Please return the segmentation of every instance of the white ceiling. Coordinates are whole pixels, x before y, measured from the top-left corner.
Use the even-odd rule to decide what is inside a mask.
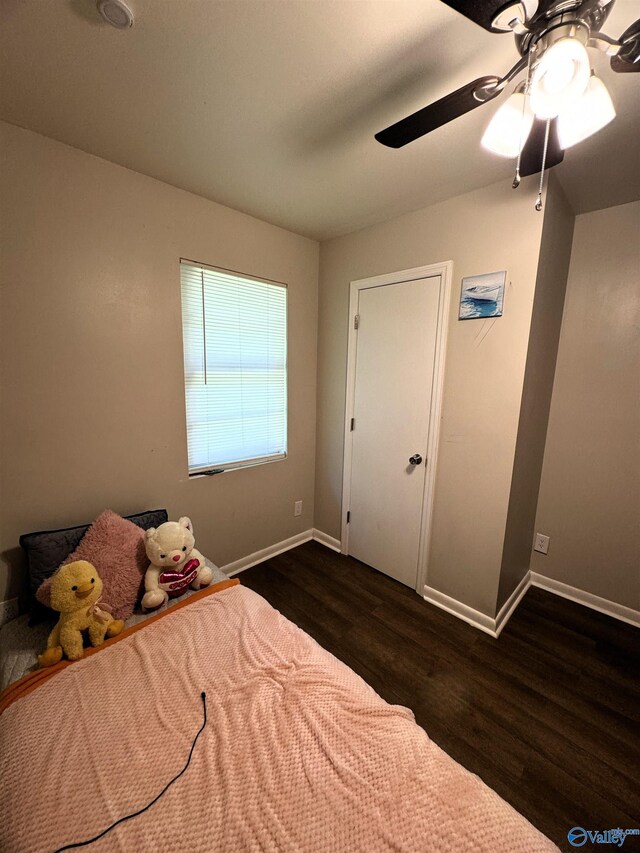
[[[399,151],[385,148],[373,140],[374,132],[480,75],[504,73],[518,58],[512,36],[488,34],[437,0],[129,0],[136,17],[133,29],[120,32],[101,21],[93,0],[4,0],[0,6],[0,117],[114,162],[316,239],[327,239],[511,176],[514,164],[481,151],[478,139],[496,104],[488,104]],[[577,213],[640,198],[640,75],[611,73],[605,56],[597,54],[594,61],[611,92],[618,112],[616,121],[593,138],[569,151],[556,171]],[[605,30],[615,37],[640,16],[640,0],[617,0]]]

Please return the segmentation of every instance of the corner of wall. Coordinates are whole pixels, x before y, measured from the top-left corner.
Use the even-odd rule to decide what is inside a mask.
[[[317,358],[318,242],[21,128],[0,121],[0,147],[9,167],[2,171],[2,206],[12,214],[2,218],[2,278],[2,312],[11,318],[0,337],[0,481],[7,495],[0,519],[0,600],[20,594],[27,579],[17,540],[22,532],[85,523],[106,507],[129,513],[150,506],[165,506],[173,517],[188,514],[197,526],[199,547],[219,564],[229,563],[311,529],[314,512],[315,421]],[[178,261],[182,256],[288,283],[289,398],[288,405],[289,454],[286,461],[236,470],[220,478],[188,478]],[[170,403],[157,418],[157,383],[152,377],[162,377],[163,393]],[[293,516],[294,501],[303,500],[303,516]],[[77,408],[82,400],[82,416],[69,417]],[[149,347],[151,339],[162,340],[162,347]]]
[[[534,299],[518,427],[496,606],[497,613],[529,571],[537,505],[547,431],[571,252],[575,217],[556,176],[551,172],[547,188]]]

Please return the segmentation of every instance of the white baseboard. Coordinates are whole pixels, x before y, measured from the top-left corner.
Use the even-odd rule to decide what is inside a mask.
[[[337,539],[315,528],[312,531],[312,538],[316,541],[333,550],[339,553],[341,552],[341,542]]]
[[[424,599],[493,637],[498,637],[530,586],[535,586],[640,628],[640,612],[561,582],[530,571],[522,579],[503,605],[495,619],[429,586],[424,586]],[[229,576],[235,575],[270,558],[289,550],[312,539],[337,552],[341,551],[340,541],[319,530],[312,528],[226,565],[220,568]],[[0,625],[18,615],[18,598],[0,603]]]
[[[17,597],[3,601],[0,601],[0,627],[9,621],[15,618],[19,615],[19,601]]]
[[[534,572],[529,571],[515,588],[494,619],[433,588],[425,586],[424,596],[426,600],[496,638],[498,637],[529,588],[535,586],[637,627],[640,627],[640,612]]]
[[[220,568],[228,575],[232,576],[241,572],[268,559],[291,549],[305,542],[310,541],[313,537],[313,531],[310,529],[280,542],[246,556],[226,565]]]
[[[500,609],[495,619],[495,637],[499,635],[531,585],[530,580],[530,572],[528,571]]]
[[[482,631],[496,638],[496,620],[435,589],[425,585],[424,590],[424,598],[431,603],[440,608],[456,616]]]
[[[561,582],[534,572],[530,572],[530,585],[538,587],[622,621],[640,628],[640,612]]]

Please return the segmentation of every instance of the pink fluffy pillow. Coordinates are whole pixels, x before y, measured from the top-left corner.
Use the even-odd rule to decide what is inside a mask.
[[[103,601],[111,606],[113,618],[125,620],[131,616],[143,590],[144,577],[149,561],[146,555],[143,530],[132,522],[124,519],[110,510],[105,510],[91,525],[78,546],[61,565],[83,559],[94,565],[103,582]],[[50,608],[50,593],[51,577],[43,582],[37,590],[36,598],[43,604]]]

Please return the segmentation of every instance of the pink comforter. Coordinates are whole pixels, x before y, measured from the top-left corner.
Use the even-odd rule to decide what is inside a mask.
[[[558,849],[489,788],[443,753],[414,722],[410,710],[387,704],[355,674],[250,590],[237,586],[192,601],[95,654],[65,668],[29,694],[13,702],[0,717],[0,849],[9,853],[48,851],[90,838],[119,818],[147,804],[183,766],[202,720],[201,690],[206,690],[208,722],[197,743],[189,769],[150,810],[123,824],[85,849],[97,851],[222,851],[336,851],[372,853],[387,851],[475,851],[525,853]]]

